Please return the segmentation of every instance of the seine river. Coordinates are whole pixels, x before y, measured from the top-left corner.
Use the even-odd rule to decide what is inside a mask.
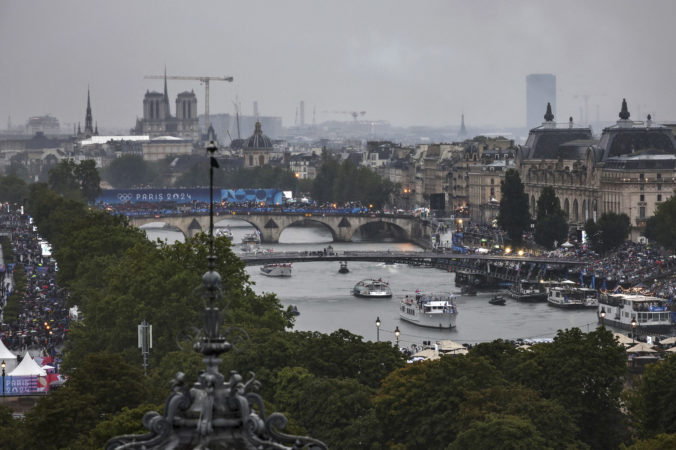
[[[490,305],[488,301],[496,292],[481,292],[475,296],[461,296],[454,282],[454,274],[431,268],[418,268],[401,264],[387,265],[383,263],[349,262],[349,274],[339,274],[339,262],[313,262],[309,263],[294,263],[292,278],[267,277],[260,274],[259,266],[246,267],[255,291],[275,293],[284,305],[296,305],[301,313],[296,319],[295,330],[329,332],[343,328],[368,340],[377,340],[376,318],[381,318],[380,339],[395,342],[394,327],[400,327],[400,347],[420,346],[423,340],[435,340],[449,339],[462,343],[473,343],[491,341],[495,339],[533,339],[552,338],[559,329],[578,327],[584,331],[593,330],[596,326],[596,309],[567,311],[550,306],[546,303],[519,303],[509,298],[505,306]],[[423,292],[455,292],[459,314],[456,329],[446,330],[419,327],[400,320],[398,316],[399,302],[407,294],[414,294],[417,289]],[[421,251],[421,247],[408,243],[386,242],[367,242],[333,243],[329,230],[320,227],[290,227],[283,232],[279,244],[262,244],[261,248],[269,248],[276,252],[304,250],[320,250],[331,244],[336,252],[366,250]],[[390,283],[394,296],[389,299],[366,299],[353,297],[350,292],[356,282],[365,278],[380,278]],[[239,246],[242,236],[255,230],[239,221],[229,221],[237,253],[241,252]],[[145,230],[151,239],[183,240],[182,233],[163,230]]]

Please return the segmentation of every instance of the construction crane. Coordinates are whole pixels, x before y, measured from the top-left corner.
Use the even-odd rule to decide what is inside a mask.
[[[192,80],[200,81],[200,83],[205,85],[205,128],[207,131],[210,125],[209,112],[209,85],[210,81],[226,81],[231,82],[235,79],[231,76],[227,77],[195,76],[169,76],[165,75],[153,75],[143,77],[147,79]]]
[[[332,111],[322,111],[322,113],[346,114],[347,114],[351,115],[355,122],[357,121],[358,117],[366,115],[366,111],[338,111],[334,110]]]
[[[580,93],[576,94],[573,94],[573,98],[582,98],[584,101],[584,117],[582,117],[582,112],[581,115],[581,121],[583,121],[587,123],[589,123],[588,112],[588,101],[590,97],[598,97],[607,95],[602,93],[600,94],[593,94]]]

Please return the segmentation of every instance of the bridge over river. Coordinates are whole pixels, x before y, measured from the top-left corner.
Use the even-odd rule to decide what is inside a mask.
[[[323,212],[265,212],[233,210],[219,212],[218,216],[214,218],[215,223],[228,219],[238,219],[249,223],[259,231],[262,243],[277,243],[282,232],[288,227],[295,224],[311,222],[319,223],[329,229],[335,242],[349,242],[357,230],[362,229],[378,230],[379,233],[387,233],[400,240],[418,242],[429,242],[432,231],[432,227],[428,221],[409,215],[379,214],[374,213],[354,214]],[[150,223],[156,223],[160,222],[183,232],[185,236],[190,237],[197,233],[208,230],[209,218],[207,211],[203,214],[128,216],[130,223],[139,228]]]
[[[583,266],[587,262],[571,259],[513,256],[503,256],[472,254],[462,254],[431,252],[354,251],[334,252],[312,251],[303,251],[299,252],[255,252],[239,255],[240,259],[248,265],[260,265],[272,263],[277,263],[327,261],[364,261],[411,264],[412,265],[434,267],[454,272],[460,273],[469,278],[477,278],[511,281],[522,279],[537,280],[553,273],[561,273],[570,268]]]

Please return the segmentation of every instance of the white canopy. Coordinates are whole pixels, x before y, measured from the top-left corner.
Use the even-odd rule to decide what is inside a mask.
[[[16,359],[16,355],[9,350],[7,348],[0,338],[0,360],[5,360],[6,363],[8,363],[8,360]]]
[[[28,352],[19,364],[13,371],[8,374],[10,376],[29,376],[33,375],[46,376],[46,373],[33,359]]]
[[[676,336],[672,337],[671,337],[661,340],[660,339],[660,344],[665,345],[671,345],[676,344]]]
[[[645,343],[641,342],[638,343],[632,347],[627,349],[628,354],[629,353],[655,353],[656,351],[649,345]]]
[[[620,333],[613,333],[613,334],[615,338],[620,344],[627,345],[632,345],[635,343],[632,339],[625,335]]]
[[[560,246],[564,248],[569,248],[573,247],[573,243],[572,245],[571,243],[567,241],[565,242]]]

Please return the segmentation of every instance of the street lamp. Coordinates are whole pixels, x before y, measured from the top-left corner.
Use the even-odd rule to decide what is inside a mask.
[[[2,369],[2,395],[4,398],[5,394],[5,379],[6,371],[5,373],[6,365],[4,359],[0,365]]]
[[[381,322],[378,316],[375,323],[376,324],[377,332],[377,342],[379,342],[379,331],[381,324]]]
[[[399,347],[399,343],[400,331],[398,327],[398,325],[395,329],[394,333],[396,338],[396,343],[397,347]]]
[[[602,310],[600,313],[601,322],[601,326],[604,327],[604,321],[606,314],[605,310]]]
[[[635,318],[632,318],[631,322],[632,332],[632,344],[636,343],[635,342],[635,331],[638,324]]]

